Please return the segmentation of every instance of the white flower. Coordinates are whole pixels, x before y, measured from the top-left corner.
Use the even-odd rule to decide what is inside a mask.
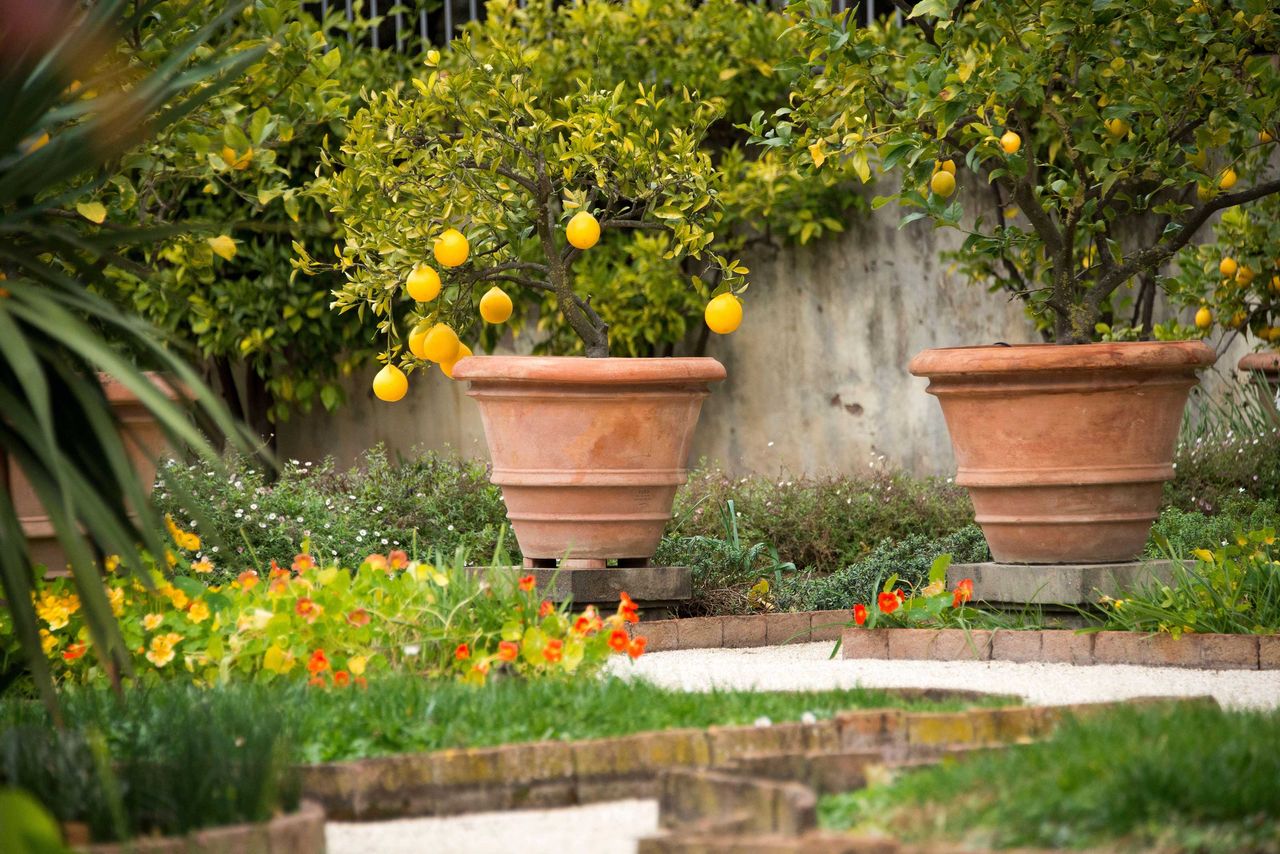
[[[759,728],[770,727],[772,723],[771,719],[766,716],[761,716],[754,720],[754,726]]]
[[[804,724],[815,724],[817,721],[816,715],[806,710],[800,717],[800,722]]]
[[[258,504],[256,503],[251,503],[250,506],[250,510],[257,510],[258,508]]]
[[[404,653],[409,656],[415,656],[419,654],[420,650],[420,646],[417,643],[403,646]]]
[[[767,443],[767,447],[773,447],[775,443],[773,442],[775,441],[770,441]]]

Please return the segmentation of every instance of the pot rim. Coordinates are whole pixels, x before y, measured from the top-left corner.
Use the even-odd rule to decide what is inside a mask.
[[[1242,371],[1254,371],[1273,372],[1280,371],[1280,352],[1272,351],[1260,351],[1247,354],[1240,359],[1237,368]]]
[[[663,384],[675,382],[713,382],[725,380],[727,374],[723,364],[711,357],[677,357],[655,358],[611,357],[602,358],[507,355],[466,356],[453,369],[453,379],[473,381],[496,380],[510,382],[548,382],[566,384]]]
[[[908,365],[911,374],[924,377],[992,373],[1130,370],[1175,371],[1196,370],[1210,366],[1217,360],[1216,352],[1202,341],[1173,341],[1169,342],[1114,342],[1071,345],[1047,344],[984,345],[964,347],[927,349],[917,354]]]

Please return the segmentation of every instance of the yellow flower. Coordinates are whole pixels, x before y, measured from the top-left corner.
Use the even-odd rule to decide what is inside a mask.
[[[348,659],[348,669],[352,675],[359,676],[365,672],[367,664],[367,658],[363,656],[355,656]]]
[[[122,615],[125,602],[125,595],[123,589],[119,588],[109,588],[107,594],[110,606],[114,615],[118,617]]]
[[[166,549],[166,560],[168,564],[171,568],[176,566],[177,562],[177,558],[172,550]]]
[[[39,630],[43,652],[47,655],[51,654],[57,646],[58,640],[52,633],[43,628]]]
[[[1214,562],[1214,554],[1210,551],[1202,548],[1193,550],[1193,555],[1203,562],[1211,563]]]
[[[117,555],[109,555],[104,560],[104,566],[107,572],[112,573],[116,571],[120,563],[120,557]]]
[[[50,629],[55,631],[67,625],[69,621],[70,611],[62,598],[50,593],[44,593],[36,606],[36,610],[39,617],[46,621]]]
[[[163,621],[163,615],[159,613],[147,613],[143,619],[143,625],[145,630],[152,631],[161,625]]]
[[[175,609],[181,610],[185,610],[190,600],[188,596],[182,591],[172,586],[168,586],[163,592],[170,600]]]
[[[199,574],[208,574],[213,572],[215,567],[211,561],[206,557],[192,563],[191,566],[193,571]]]
[[[201,623],[210,616],[210,611],[206,603],[201,598],[192,602],[188,610],[188,617],[195,623]]]
[[[80,602],[77,595],[73,593],[64,597],[64,602],[70,614],[73,614],[79,610],[80,606]]]
[[[181,636],[171,632],[164,635],[160,635],[153,638],[145,657],[158,668],[163,667],[174,659],[174,648],[175,644],[181,640]]]

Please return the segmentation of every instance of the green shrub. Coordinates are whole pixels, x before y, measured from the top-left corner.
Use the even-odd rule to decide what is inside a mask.
[[[0,785],[16,786],[31,793],[62,822],[86,823],[96,843],[158,834],[173,835],[204,827],[261,821],[297,808],[300,786],[288,755],[282,716],[244,702],[239,695],[212,691],[168,690],[143,692],[131,691],[119,697],[107,691],[68,693],[68,728],[51,728],[43,710],[28,701],[7,703],[0,718]]]
[[[1165,508],[1153,527],[1146,553],[1147,558],[1164,558],[1170,553],[1180,556],[1187,556],[1195,549],[1214,549],[1232,542],[1238,533],[1265,528],[1280,528],[1280,503],[1273,499],[1256,500],[1250,497],[1237,495],[1223,500],[1213,515],[1170,507]]]
[[[1171,850],[1205,852],[1274,851],[1280,846],[1280,826],[1274,821],[1280,794],[1280,712],[1223,711],[1214,705],[1186,703],[1148,708],[1124,708],[1085,720],[1066,720],[1048,741],[975,754],[960,762],[949,762],[853,793],[824,798],[819,805],[820,822],[830,828],[886,831],[905,841],[961,839],[978,847],[1092,848],[1101,845],[1107,850]]]
[[[902,540],[912,536],[939,537],[959,530],[973,522],[973,508],[964,490],[939,478],[920,478],[876,467],[866,476],[845,475],[820,478],[771,478],[759,475],[735,478],[704,462],[678,496],[672,533],[684,536],[722,537],[724,530],[717,509],[733,499],[741,541],[770,543],[777,551],[780,560],[824,575],[860,560],[885,539]]]
[[[895,572],[899,577],[899,587],[905,590],[924,587],[928,582],[929,569],[935,559],[944,554],[951,554],[954,563],[971,563],[989,560],[990,554],[981,531],[976,525],[970,525],[960,530],[937,538],[917,533],[900,540],[885,539],[864,559],[824,577],[808,574],[786,579],[775,592],[775,600],[779,607],[790,610],[829,610],[848,609],[859,603],[873,603],[885,579]]]
[[[501,533],[509,556],[519,563],[518,547],[508,528],[500,490],[489,482],[486,464],[435,451],[414,452],[409,458],[392,461],[380,445],[366,453],[360,466],[340,472],[331,459],[318,464],[289,461],[273,483],[255,463],[235,456],[226,461],[230,476],[216,477],[205,466],[166,465],[157,483],[156,494],[162,509],[185,527],[192,527],[192,518],[174,496],[183,493],[205,496],[204,511],[213,521],[213,530],[201,530],[208,552],[224,581],[245,569],[262,569],[273,560],[287,565],[310,539],[310,552],[322,562],[358,567],[367,555],[402,549],[426,558],[433,549],[450,556],[460,547],[480,561],[492,557]],[[175,483],[185,488],[177,492],[169,488]]]
[[[1165,487],[1164,504],[1183,510],[1202,512],[1208,514],[1218,513],[1230,499],[1243,496],[1280,502],[1280,428],[1239,432],[1234,430],[1216,431],[1194,437],[1187,436],[1179,448],[1175,458],[1175,476]]]

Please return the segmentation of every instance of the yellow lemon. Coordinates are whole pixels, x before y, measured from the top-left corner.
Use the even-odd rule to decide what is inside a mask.
[[[1000,147],[1008,154],[1013,154],[1019,151],[1022,143],[1020,135],[1011,130],[1007,130],[1000,138]]]
[[[1225,277],[1230,277],[1235,275],[1238,269],[1238,265],[1234,258],[1228,256],[1223,258],[1220,262],[1219,267],[1220,274]]]
[[[583,250],[591,248],[598,242],[601,231],[599,223],[591,213],[584,211],[580,211],[572,217],[566,228],[566,236],[569,243],[576,248]]]
[[[451,379],[453,378],[453,370],[458,361],[473,354],[472,350],[464,343],[460,343],[456,356],[449,362],[441,362],[439,365],[440,369],[445,375]]]
[[[1238,179],[1237,173],[1232,168],[1228,167],[1221,174],[1218,185],[1221,190],[1228,190],[1235,185]]]
[[[421,323],[412,330],[408,339],[408,346],[412,354],[419,359],[423,360],[427,360],[426,352],[424,348],[425,339],[431,327],[425,323]]]
[[[743,317],[743,309],[740,299],[731,293],[727,292],[719,295],[710,300],[705,308],[704,317],[706,324],[713,332],[723,335],[731,333],[739,327]]]
[[[465,262],[469,254],[469,245],[465,236],[457,230],[451,228],[442,233],[434,245],[434,258],[442,265],[450,268],[459,266]]]
[[[935,173],[940,172],[946,172],[954,176],[956,172],[956,167],[953,159],[948,159],[944,161],[937,161],[935,164]]]
[[[225,234],[212,238],[208,238],[207,241],[214,253],[227,260],[231,260],[236,255],[237,251],[236,243],[233,238]]]
[[[404,373],[394,365],[387,364],[376,374],[372,385],[375,396],[386,402],[397,402],[404,397],[408,389],[408,382]]]
[[[1242,285],[1247,285],[1251,283],[1255,277],[1254,271],[1246,265],[1240,265],[1235,277],[1236,281]]]
[[[1280,295],[1280,275],[1274,275],[1271,280],[1271,284],[1270,285],[1272,290]]]
[[[427,302],[436,298],[441,291],[441,280],[439,274],[430,266],[421,264],[414,267],[406,280],[406,288],[411,298],[420,302]]]
[[[427,359],[437,363],[449,362],[454,359],[461,344],[454,330],[445,323],[436,323],[427,333],[423,342],[423,350]]]
[[[479,308],[480,316],[489,324],[499,324],[504,322],[512,315],[513,305],[511,298],[501,288],[494,286],[480,299]]]
[[[254,154],[252,148],[247,149],[243,155],[239,155],[229,146],[224,146],[221,152],[221,156],[230,168],[241,171],[247,168],[251,164]]]
[[[1259,142],[1266,144],[1272,142],[1274,138],[1273,134],[1267,130],[1261,130],[1258,135]]]
[[[1123,137],[1130,132],[1131,127],[1128,122],[1120,118],[1116,118],[1105,121],[1105,125],[1106,129],[1111,136],[1118,139]]]
[[[1242,310],[1238,310],[1233,315],[1231,319],[1231,325],[1237,328],[1242,327],[1246,322],[1248,318],[1248,313]]]
[[[932,192],[944,198],[949,197],[955,191],[956,185],[956,181],[954,177],[950,172],[944,171],[939,171],[934,174],[930,181],[930,188]]]
[[[1213,320],[1213,314],[1207,306],[1200,307],[1195,316],[1195,323],[1196,327],[1202,330],[1206,330],[1211,327]]]

